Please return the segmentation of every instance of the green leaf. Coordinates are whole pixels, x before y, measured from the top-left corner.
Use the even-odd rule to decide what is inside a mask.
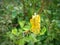
[[[28,45],[34,45],[34,42],[29,42]]]
[[[34,42],[32,43],[39,41],[35,38],[37,37],[33,34],[30,35],[26,37],[25,36],[25,41],[28,42]]]
[[[24,45],[25,43],[24,37],[23,39],[20,39],[19,41],[19,45]]]
[[[12,19],[14,19],[17,15],[17,13],[15,9],[12,13]]]
[[[44,10],[44,14],[45,13],[51,14],[51,11],[49,10]]]
[[[21,28],[23,28],[23,27],[25,23],[25,21],[18,20],[18,22]]]
[[[46,31],[46,27],[45,27],[41,30],[40,35],[44,35],[47,30]]]
[[[23,30],[30,30],[30,26],[29,25],[25,25],[27,26],[23,27]]]
[[[12,34],[17,35],[17,29],[15,28],[12,29]]]
[[[33,42],[37,42],[39,40],[37,40],[35,35],[33,34],[32,33],[29,37],[29,40]]]

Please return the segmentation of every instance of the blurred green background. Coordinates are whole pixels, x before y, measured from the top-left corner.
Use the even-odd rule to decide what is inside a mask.
[[[60,0],[0,0],[0,45],[60,45]],[[32,16],[33,15],[35,14],[33,13],[37,13],[38,14],[39,12],[41,19],[41,30],[40,34],[36,35],[30,32],[29,33],[30,27],[30,20]],[[24,32],[27,31],[29,32]]]

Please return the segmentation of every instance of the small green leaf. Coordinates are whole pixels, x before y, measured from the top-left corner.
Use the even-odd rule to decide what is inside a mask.
[[[18,22],[21,28],[23,28],[23,27],[25,23],[25,21],[22,21],[18,20]]]
[[[22,29],[25,30],[29,30],[31,28],[29,27],[31,26],[27,25]]]
[[[19,41],[19,45],[24,45],[25,43],[24,37],[23,39],[20,39]]]
[[[12,34],[16,35],[17,33],[17,29],[15,28],[13,29],[12,30]]]
[[[46,27],[45,27],[41,30],[40,35],[44,35],[46,31]]]
[[[17,16],[17,12],[14,10],[12,13],[12,17],[13,19]]]
[[[39,40],[37,40],[35,35],[33,34],[32,33],[29,37],[29,40],[33,42],[37,42]]]

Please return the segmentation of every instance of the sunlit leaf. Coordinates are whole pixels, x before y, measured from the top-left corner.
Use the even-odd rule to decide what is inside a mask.
[[[45,27],[41,30],[40,35],[44,35],[47,30],[46,31],[46,27]]]
[[[25,23],[25,21],[22,21],[18,20],[18,22],[21,28],[23,28],[23,27]]]
[[[12,34],[17,35],[17,29],[15,28],[12,29]]]

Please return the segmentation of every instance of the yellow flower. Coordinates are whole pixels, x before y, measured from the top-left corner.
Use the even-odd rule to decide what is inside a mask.
[[[40,16],[38,15],[33,15],[31,19],[30,18],[31,28],[31,32],[33,32],[35,34],[39,34],[40,32]]]

